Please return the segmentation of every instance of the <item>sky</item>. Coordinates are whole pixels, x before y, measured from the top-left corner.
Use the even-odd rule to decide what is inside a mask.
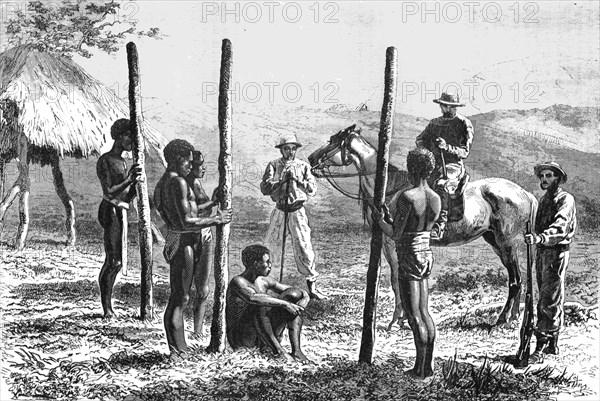
[[[161,40],[146,38],[135,39],[139,53],[143,96],[186,104],[186,100],[216,105],[222,38],[231,39],[234,54],[232,92],[233,103],[267,106],[271,104],[325,108],[340,105],[355,107],[365,102],[370,109],[381,109],[386,48],[393,45],[398,51],[396,111],[426,117],[440,113],[433,101],[444,90],[458,92],[467,105],[463,110],[466,115],[498,109],[527,109],[559,104],[578,106],[599,106],[600,13],[598,1],[407,1],[403,2],[313,1],[282,2],[162,1],[124,1],[117,19],[137,19],[140,30],[158,26],[164,35]],[[120,97],[126,98],[127,72],[125,46],[113,56],[99,53],[90,59],[75,58],[89,73],[115,90]]]

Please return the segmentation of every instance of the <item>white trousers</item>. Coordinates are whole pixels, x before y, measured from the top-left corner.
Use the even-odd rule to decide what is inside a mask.
[[[310,281],[314,281],[318,275],[316,270],[315,255],[311,241],[311,231],[305,209],[304,207],[294,212],[288,212],[288,222],[286,232],[286,249],[288,249],[291,240],[295,260],[298,271]],[[271,259],[273,266],[281,267],[281,256],[283,240],[283,233],[285,213],[275,207],[271,215],[269,227],[264,240],[265,246],[269,248]]]

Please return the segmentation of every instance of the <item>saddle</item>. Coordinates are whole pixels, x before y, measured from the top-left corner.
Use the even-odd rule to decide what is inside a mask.
[[[469,174],[465,172],[462,178],[460,179],[458,184],[453,191],[449,193],[448,210],[448,221],[453,222],[458,221],[462,219],[464,215],[464,192],[468,182],[469,182],[470,178]]]

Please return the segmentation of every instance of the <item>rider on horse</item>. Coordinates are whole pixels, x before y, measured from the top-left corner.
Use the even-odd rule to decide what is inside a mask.
[[[473,127],[471,121],[466,117],[457,113],[456,108],[464,106],[457,94],[442,93],[441,97],[432,101],[439,104],[443,115],[430,121],[427,127],[416,139],[416,145],[429,150],[434,153],[436,164],[435,169],[430,178],[430,184],[439,195],[442,202],[442,211],[432,230],[432,239],[442,239],[448,218],[449,195],[454,192],[461,181],[466,174],[463,161],[469,154],[473,138]]]

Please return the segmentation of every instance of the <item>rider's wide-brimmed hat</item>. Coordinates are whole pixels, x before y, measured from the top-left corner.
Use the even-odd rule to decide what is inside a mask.
[[[545,162],[539,164],[534,167],[534,171],[535,175],[539,177],[541,171],[544,170],[551,170],[561,176],[560,184],[561,183],[563,183],[567,181],[567,175],[563,168],[557,163],[555,162]]]
[[[461,107],[466,105],[465,104],[460,102],[459,95],[454,93],[450,93],[444,92],[439,99],[434,99],[433,102],[440,104],[457,107]]]
[[[303,145],[298,142],[297,136],[294,134],[283,135],[279,140],[279,144],[275,145],[276,148],[280,148],[285,145],[289,144],[293,144],[297,146],[297,147],[301,147]]]

